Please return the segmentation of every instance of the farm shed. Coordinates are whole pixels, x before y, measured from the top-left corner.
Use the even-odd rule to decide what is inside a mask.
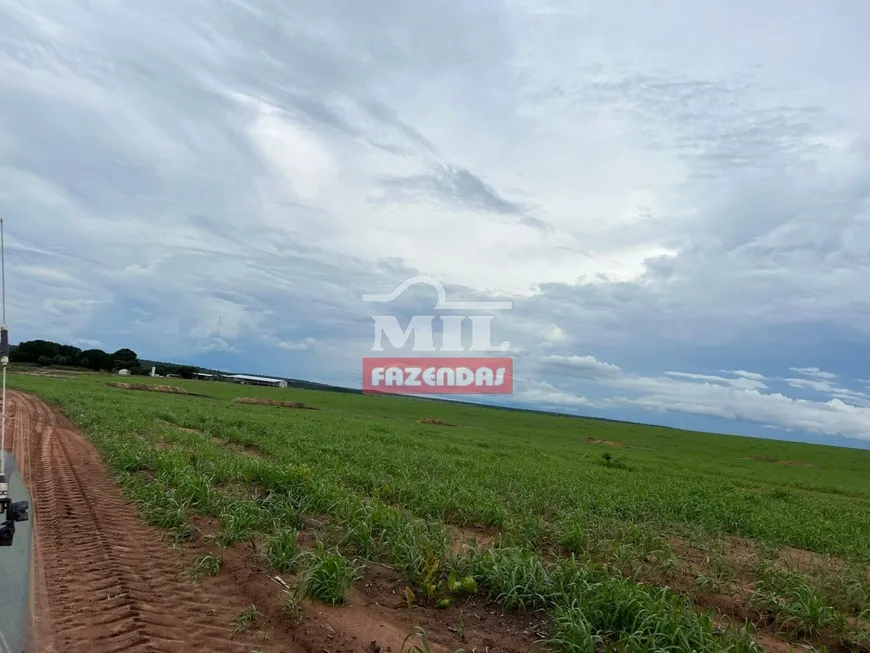
[[[282,379],[277,379],[262,377],[247,375],[231,375],[227,377],[230,381],[242,384],[250,385],[254,385],[287,388],[287,381]]]
[[[122,376],[130,376],[131,374],[130,370],[126,369],[122,369],[118,371],[118,374]]]

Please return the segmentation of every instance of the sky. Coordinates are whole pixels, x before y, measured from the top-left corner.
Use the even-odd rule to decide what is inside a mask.
[[[128,346],[147,358],[360,387],[362,358],[373,345],[373,306],[362,295],[389,292],[416,274],[441,281],[451,299],[513,302],[493,320],[493,336],[510,341],[515,363],[515,393],[497,400],[515,405],[700,429],[870,448],[870,128],[870,5],[860,0],[593,2],[558,0],[332,0],[202,0],[125,3],[114,0],[0,0],[0,208],[6,228],[8,319],[12,342],[40,338],[111,350]],[[431,314],[436,297],[430,288],[414,286],[393,307],[397,315]]]

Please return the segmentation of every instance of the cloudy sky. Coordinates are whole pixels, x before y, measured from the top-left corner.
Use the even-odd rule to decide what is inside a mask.
[[[6,220],[11,341],[45,338],[110,349],[129,345],[144,357],[359,386],[362,357],[372,344],[373,310],[361,295],[388,292],[413,274],[431,275],[445,284],[451,299],[511,300],[514,307],[493,321],[494,334],[509,340],[516,360],[516,404],[704,429],[860,446],[870,444],[870,139],[870,5],[860,0],[595,2],[560,0],[331,0],[209,0],[122,2],[115,0],[0,0],[0,209]],[[431,312],[435,296],[424,289],[404,295],[396,312]]]

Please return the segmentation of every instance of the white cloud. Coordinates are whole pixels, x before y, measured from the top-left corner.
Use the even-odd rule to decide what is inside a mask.
[[[717,386],[687,385],[681,388],[665,387],[654,389],[650,386],[648,395],[637,398],[619,398],[618,402],[661,411],[669,411],[748,421],[792,430],[829,435],[838,435],[870,441],[870,408],[848,404],[836,398],[823,402],[792,398],[778,393],[763,393],[753,390],[723,392]]]
[[[758,373],[745,371],[746,370],[730,370],[732,371],[723,370],[723,372],[746,378],[751,380],[760,381],[765,381],[766,377],[763,375]]]
[[[602,379],[621,377],[623,373],[618,366],[602,362],[590,355],[574,356],[549,355],[542,358],[541,365],[543,369],[560,372],[567,375],[579,378]]]
[[[311,349],[317,345],[318,343],[316,339],[312,337],[307,337],[298,341],[283,340],[272,336],[263,336],[262,340],[275,347],[288,351],[306,351]]]
[[[554,325],[547,335],[545,340],[547,344],[554,345],[564,344],[564,343],[568,342],[569,338],[568,334],[560,327]]]
[[[582,403],[595,406],[635,406],[663,413],[671,412],[722,418],[775,426],[783,429],[804,431],[829,435],[840,435],[870,441],[870,396],[852,390],[823,387],[833,396],[825,401],[795,398],[769,390],[767,385],[744,374],[731,378],[683,372],[667,372],[659,376],[647,376],[629,373],[614,365],[599,361],[591,356],[572,356],[568,357],[546,356],[541,361],[539,371],[560,372],[566,377],[593,381],[610,390],[604,397],[590,399],[584,398]],[[571,395],[567,390],[555,387],[550,392]],[[569,404],[566,397],[562,404]],[[747,373],[752,377],[761,375]]]
[[[818,367],[808,367],[800,368],[792,367],[790,370],[804,375],[813,379],[819,379],[824,381],[828,381],[836,379],[838,375],[820,370]]]
[[[668,376],[708,382],[710,383],[727,385],[744,389],[764,389],[768,387],[764,382],[742,375],[734,375],[738,378],[728,378],[719,376],[693,373],[678,372],[666,371],[664,374]]]
[[[515,398],[518,402],[534,405],[542,405],[552,407],[577,407],[588,406],[590,402],[584,397],[560,390],[546,381],[531,380],[526,383],[526,387],[517,393]]]
[[[82,348],[104,348],[105,344],[100,341],[96,340],[88,339],[76,339],[71,343]]]
[[[801,388],[813,390],[820,392],[831,393],[836,387],[830,382],[825,380],[820,380],[800,378],[789,378],[785,381],[791,386],[797,388]]]
[[[210,342],[200,347],[199,351],[203,353],[210,352],[241,353],[239,349],[229,344],[226,340],[216,337]]]
[[[251,136],[256,145],[275,169],[287,182],[294,192],[296,198],[304,202],[317,200],[336,173],[336,163],[326,146],[315,134],[294,124],[286,117],[282,117],[276,108],[260,106],[258,115],[250,129]]]

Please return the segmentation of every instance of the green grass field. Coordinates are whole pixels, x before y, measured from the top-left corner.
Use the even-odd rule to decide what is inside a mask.
[[[549,649],[556,651],[594,651],[615,643],[623,650],[756,650],[754,630],[738,618],[730,625],[697,606],[717,607],[722,596],[738,596],[762,632],[792,641],[867,651],[866,617],[870,616],[870,452],[392,397],[378,397],[169,379],[204,397],[112,389],[104,383],[124,379],[87,375],[67,381],[12,373],[9,385],[57,403],[96,445],[119,483],[148,519],[181,540],[190,535],[192,517],[198,513],[219,519],[223,547],[256,536],[269,540],[269,559],[277,571],[305,565],[308,595],[337,604],[365,561],[379,560],[399,568],[414,588],[416,600],[444,601],[463,593],[481,591],[510,609],[543,609],[551,616]],[[481,525],[497,535],[488,546],[456,553],[450,544],[455,530]],[[324,546],[299,558],[295,535],[313,515],[327,522],[317,535]],[[318,411],[233,403],[234,396],[300,401]],[[421,417],[441,420],[444,424],[418,424]]]

